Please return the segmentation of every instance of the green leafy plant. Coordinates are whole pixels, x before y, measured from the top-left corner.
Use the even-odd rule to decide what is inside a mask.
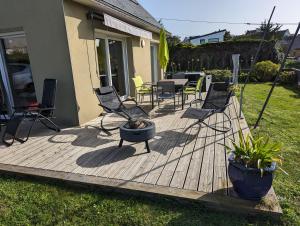
[[[296,71],[285,71],[281,72],[279,77],[280,79],[280,83],[283,84],[289,84],[293,85],[297,83],[297,76],[295,72]]]
[[[234,155],[234,161],[243,165],[248,168],[258,168],[261,172],[261,176],[263,176],[264,171],[267,167],[271,167],[271,164],[274,162],[282,165],[282,157],[280,156],[281,148],[281,144],[277,143],[273,144],[269,142],[269,140],[262,137],[255,139],[248,134],[244,139],[241,129],[239,132],[239,142],[232,141],[233,147],[226,146],[227,149],[231,151]]]
[[[255,64],[254,72],[253,72],[258,81],[263,82],[273,81],[279,69],[279,65],[272,62],[273,61],[268,60],[266,61],[262,61]]]

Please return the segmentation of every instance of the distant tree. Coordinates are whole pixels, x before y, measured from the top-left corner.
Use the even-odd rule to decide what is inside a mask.
[[[167,39],[168,45],[169,47],[173,47],[179,44],[180,43],[181,43],[180,37],[178,36],[168,36]]]
[[[228,41],[232,39],[232,37],[229,31],[226,31],[224,35],[224,41]]]
[[[266,40],[268,40],[277,39],[281,37],[278,37],[278,31],[281,29],[282,25],[270,23],[269,26],[265,20],[264,22],[262,22],[259,28],[260,33],[261,31],[261,37],[265,31],[267,32],[266,35]]]

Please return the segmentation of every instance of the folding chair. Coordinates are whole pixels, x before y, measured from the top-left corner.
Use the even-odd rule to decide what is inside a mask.
[[[148,114],[140,107],[134,99],[129,99],[129,98],[123,101],[120,98],[118,94],[113,86],[106,86],[108,87],[103,87],[94,89],[94,90],[99,101],[99,105],[103,108],[106,113],[114,113],[128,120],[136,120],[140,118],[148,118]],[[103,115],[100,126],[102,130],[106,131],[110,131],[115,130],[119,128],[119,126],[111,128],[106,128],[104,125],[104,119],[106,115]],[[136,105],[132,107],[128,107],[123,104],[126,102],[132,102]]]
[[[50,119],[54,119],[55,104],[57,84],[57,79],[45,79],[44,82],[43,90],[42,103],[38,104],[35,106],[20,106],[14,107],[15,110],[7,124],[2,138],[3,143],[9,146],[13,144],[15,139],[21,143],[23,143],[28,140],[34,124],[38,121],[40,122],[46,127],[57,132],[60,132],[60,128]],[[22,139],[17,136],[19,128],[23,120],[27,120],[31,122],[31,124],[29,128],[25,139]],[[11,139],[11,142],[7,141]]]
[[[192,124],[189,128],[197,124],[201,124],[202,123],[206,125],[208,127],[216,131],[221,132],[227,132],[232,128],[231,121],[230,117],[225,113],[226,108],[230,105],[230,99],[232,95],[232,91],[229,88],[229,84],[224,82],[219,82],[221,83],[211,83],[207,94],[203,104],[200,108],[189,107],[186,111],[182,116],[182,118],[184,118],[197,119],[198,121]],[[210,125],[203,121],[211,116],[218,113],[223,113],[230,124],[228,128],[222,127],[224,128],[220,129],[215,126]]]

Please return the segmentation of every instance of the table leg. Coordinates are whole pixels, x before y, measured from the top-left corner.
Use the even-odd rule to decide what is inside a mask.
[[[152,99],[151,97],[152,101],[151,99],[152,105],[152,110],[154,107],[154,93],[153,84],[151,87],[151,93]]]
[[[181,90],[182,98],[182,111],[184,108],[184,90],[183,92],[184,87],[183,85]]]

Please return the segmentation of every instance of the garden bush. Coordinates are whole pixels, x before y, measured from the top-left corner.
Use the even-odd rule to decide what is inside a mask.
[[[299,61],[291,60],[288,59],[285,65],[285,68],[291,68],[300,69],[300,62]]]
[[[253,73],[251,76],[253,76],[260,82],[266,82],[273,81],[279,69],[279,65],[272,62],[273,61],[266,60],[268,61],[263,61],[256,63]]]
[[[229,70],[220,70],[214,69],[216,70],[205,70],[205,74],[210,75],[212,75],[212,81],[215,82],[219,82],[228,81],[231,77],[232,76],[232,72]]]
[[[291,70],[292,71],[285,71],[281,72],[279,79],[279,82],[282,84],[291,84],[293,85],[297,83],[297,76],[296,72]]]

